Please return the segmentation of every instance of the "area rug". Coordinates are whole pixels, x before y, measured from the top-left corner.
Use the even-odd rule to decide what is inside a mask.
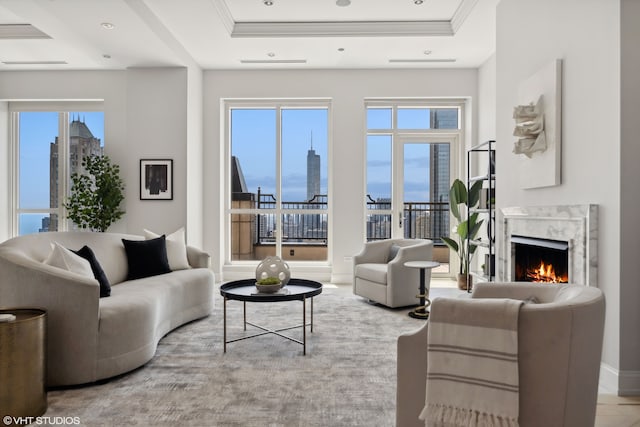
[[[84,426],[358,426],[393,426],[395,422],[396,368],[396,343],[398,335],[418,329],[424,322],[407,316],[408,309],[392,309],[370,304],[350,293],[350,287],[332,285],[314,299],[314,333],[307,333],[307,356],[302,355],[302,345],[274,335],[267,335],[228,344],[226,355],[223,351],[222,297],[218,294],[214,313],[209,317],[189,323],[171,332],[160,341],[155,357],[144,366],[132,372],[99,384],[49,391],[47,417],[75,417]],[[277,303],[247,303],[248,320],[274,329],[302,323],[302,302],[293,301]],[[227,306],[229,339],[257,332],[250,325],[245,333],[242,327],[242,302],[230,301]],[[301,328],[286,332],[302,340]]]

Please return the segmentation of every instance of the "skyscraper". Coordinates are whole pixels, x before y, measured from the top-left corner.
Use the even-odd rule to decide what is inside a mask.
[[[449,199],[450,177],[450,147],[448,143],[430,144],[430,203],[448,203]],[[447,236],[450,234],[449,227],[449,211],[447,206],[443,205],[433,205],[434,210],[431,214],[430,230],[432,238],[437,239],[442,236]],[[434,109],[430,110],[431,125],[433,129],[458,129],[458,109]]]
[[[321,164],[320,155],[316,154],[315,150],[313,148],[313,135],[311,132],[311,145],[307,155],[307,201],[309,201],[315,197],[316,195],[320,195],[320,172]]]
[[[69,149],[70,163],[69,177],[75,173],[84,173],[82,166],[82,158],[90,156],[99,156],[103,154],[103,150],[100,139],[95,137],[83,121],[82,123],[79,119],[72,119],[69,128]],[[59,167],[59,141],[57,136],[54,143],[50,143],[50,208],[59,208],[59,191],[58,187]],[[47,224],[43,219],[42,231],[54,231],[58,230],[58,216],[52,213]]]

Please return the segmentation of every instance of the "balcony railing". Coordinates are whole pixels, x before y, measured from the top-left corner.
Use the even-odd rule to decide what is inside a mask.
[[[299,243],[327,245],[327,214],[313,213],[289,213],[283,215],[281,227],[283,232],[282,243]],[[275,214],[265,214],[256,214],[256,244],[274,243],[277,231]],[[282,202],[281,207],[286,210],[320,210],[327,209],[327,195],[315,195],[311,200],[302,202]],[[272,194],[263,194],[258,188],[257,209],[276,209],[276,197]]]
[[[403,229],[405,238],[420,238],[433,240],[435,245],[443,245],[441,238],[443,236],[449,236],[449,202],[405,202],[403,205]],[[371,211],[391,209],[391,202],[387,200],[374,200],[367,194],[367,206],[369,213],[367,220],[367,241],[387,239],[391,237],[391,214],[380,214],[372,213]]]
[[[433,240],[435,245],[442,245],[441,236],[449,236],[449,202],[405,202],[403,210],[404,238],[423,238]],[[297,213],[283,214],[282,223],[282,243],[290,244],[326,245],[327,239],[328,219],[327,214],[319,213]],[[391,201],[381,200],[375,201],[368,196],[367,206],[369,213],[367,220],[367,241],[387,239],[391,237],[391,215],[387,213],[376,214],[370,212],[377,210],[391,210]],[[254,244],[273,244],[277,238],[276,214],[269,213],[255,215],[255,237]],[[282,209],[293,210],[322,210],[327,208],[327,195],[316,195],[312,200],[301,202],[282,202]],[[263,194],[259,189],[255,206],[259,209],[276,209],[276,199],[273,194]]]

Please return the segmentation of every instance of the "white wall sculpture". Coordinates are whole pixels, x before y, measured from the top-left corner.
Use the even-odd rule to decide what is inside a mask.
[[[515,107],[513,117],[516,123],[513,135],[520,138],[514,144],[513,153],[518,154],[523,154],[530,158],[536,152],[544,152],[547,148],[546,139],[544,129],[544,113],[543,96],[540,96],[536,104],[531,103],[528,105],[520,105]]]
[[[514,135],[519,139],[515,142],[513,151],[517,156],[520,184],[521,188],[527,189],[553,186],[561,184],[561,89],[562,61],[557,59],[545,66],[526,80],[521,83],[518,89],[517,105],[514,109],[515,128]]]

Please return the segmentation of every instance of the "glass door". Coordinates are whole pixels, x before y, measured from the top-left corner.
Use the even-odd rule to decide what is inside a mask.
[[[392,233],[393,238],[407,238],[428,239],[434,242],[433,258],[443,265],[433,273],[448,273],[453,266],[450,265],[449,250],[442,242],[441,237],[450,235],[449,189],[454,176],[452,169],[455,147],[455,136],[440,136],[400,135],[396,138],[394,150],[393,172]],[[455,257],[451,261],[455,263]]]

